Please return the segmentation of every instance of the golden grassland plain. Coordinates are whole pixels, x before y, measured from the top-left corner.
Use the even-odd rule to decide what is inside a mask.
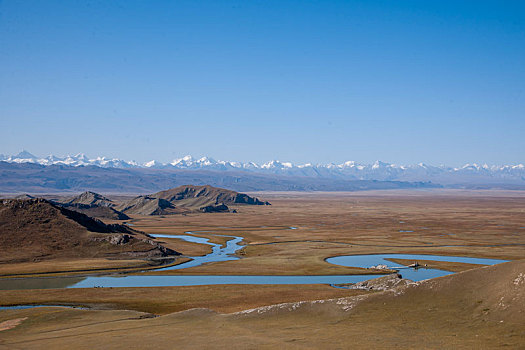
[[[523,258],[525,246],[525,194],[518,192],[458,192],[441,191],[385,192],[357,193],[263,194],[258,195],[272,202],[272,206],[250,206],[240,207],[237,214],[223,213],[212,214],[203,218],[203,214],[159,218],[149,217],[135,217],[133,221],[134,227],[149,233],[168,234],[182,234],[187,231],[212,240],[225,239],[212,234],[228,234],[242,236],[246,245],[240,252],[241,260],[222,262],[181,270],[165,270],[161,274],[269,274],[290,275],[313,274],[351,274],[370,273],[370,270],[337,266],[325,263],[326,257],[349,254],[404,253],[465,256],[507,259]],[[181,242],[173,239],[169,240],[175,249]],[[185,248],[179,245],[179,251],[185,254]]]
[[[97,273],[118,273],[127,272],[132,273],[138,271],[145,271],[158,268],[162,261],[142,260],[135,259],[133,260],[115,260],[100,258],[94,258],[90,259],[70,259],[66,260],[60,259],[55,259],[43,261],[11,264],[4,264],[0,266],[0,278],[34,277],[41,276],[83,275]],[[172,261],[161,266],[174,266],[191,260],[191,258],[183,257],[178,257],[171,259]]]
[[[394,348],[488,348],[506,345],[513,349],[525,346],[523,289],[514,301],[499,302],[502,295],[522,273],[525,282],[524,260],[481,269],[476,265],[429,261],[419,262],[453,271],[468,271],[418,284],[399,295],[388,293],[371,293],[355,296],[356,291],[337,289],[324,285],[280,286],[209,286],[148,288],[0,291],[0,299],[9,305],[31,303],[86,304],[134,311],[112,310],[69,310],[57,308],[0,311],[0,322],[28,317],[16,327],[0,333],[0,348],[68,348],[130,348],[158,346],[176,341],[178,347],[239,348],[346,348],[350,344],[357,347]],[[209,264],[182,270],[143,272],[149,274],[278,274],[282,275],[371,273],[371,270],[331,265],[325,261],[326,257],[352,254],[403,253],[467,256],[516,260],[525,258],[525,193],[508,191],[385,191],[353,193],[257,193],[258,197],[271,202],[272,206],[238,206],[238,214],[224,213],[176,215],[160,217],[132,216],[133,228],[152,234],[193,234],[223,244],[228,238],[213,234],[242,236],[245,247],[237,254],[243,259]],[[259,306],[308,300],[339,298],[347,296],[349,300],[293,306],[240,315],[224,314]],[[157,240],[189,257],[210,253],[210,247],[171,238]],[[15,269],[13,264],[0,267],[18,273],[45,272],[45,268],[34,266]],[[358,305],[345,311],[340,308],[346,304]],[[149,319],[151,313],[165,315]],[[203,307],[214,311],[191,310]],[[113,261],[106,268],[116,269]],[[127,260],[121,267],[131,268]],[[96,268],[105,267],[102,261]]]
[[[336,298],[367,293],[366,291],[337,289],[326,285],[209,285],[207,286],[157,287],[135,288],[86,288],[64,289],[22,290],[0,291],[0,299],[5,306],[24,304],[73,305],[107,309],[130,309],[159,315],[182,311],[193,308],[207,308],[224,313],[236,312],[252,308],[286,302],[292,302],[302,300],[310,300]]]

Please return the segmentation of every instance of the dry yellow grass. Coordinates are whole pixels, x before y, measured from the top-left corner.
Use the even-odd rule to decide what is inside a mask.
[[[137,228],[149,233],[180,234],[191,230],[196,235],[213,239],[225,239],[212,234],[230,234],[244,237],[245,248],[240,252],[241,260],[216,263],[188,269],[173,271],[163,271],[162,274],[355,274],[370,272],[365,270],[334,266],[323,261],[327,257],[347,254],[402,253],[450,255],[510,259],[522,258],[525,244],[525,194],[520,192],[494,192],[432,191],[394,192],[385,191],[372,193],[312,193],[256,194],[261,198],[272,201],[272,206],[264,207],[243,206],[238,208],[239,214],[193,214],[185,216],[167,216],[163,218],[145,217],[135,217],[133,222]],[[290,231],[291,226],[299,228]]]
[[[96,308],[129,309],[156,314],[166,314],[196,308],[208,308],[218,312],[229,313],[257,307],[279,303],[342,297],[367,293],[359,290],[348,290],[333,288],[327,285],[209,285],[207,286],[197,286],[142,288],[97,288],[63,289],[23,290],[0,291],[0,298],[2,305],[39,304],[92,306]]]
[[[82,275],[96,273],[130,272],[154,269],[164,262],[161,260],[154,261],[150,260],[113,260],[100,258],[98,259],[69,259],[67,260],[57,259],[28,263],[4,264],[0,264],[0,278],[40,276],[51,275],[55,276],[62,275]],[[166,264],[166,266],[177,265],[192,259],[184,257],[174,257],[174,261]]]
[[[219,314],[201,309],[195,309],[154,318],[145,318],[146,314],[133,311],[93,311],[58,309],[9,310],[0,314],[0,321],[28,317],[23,324],[1,333],[0,348],[61,349],[65,348],[86,349],[98,348],[119,349],[161,348],[168,346],[192,349],[246,349],[250,348],[267,349],[281,348],[292,349],[337,349],[344,348],[405,349],[485,349],[501,348],[520,349],[525,348],[525,320],[523,316],[525,301],[525,260],[480,268],[419,283],[394,292],[375,293],[321,302],[308,302],[279,305],[237,314]]]
[[[65,272],[105,269],[118,268],[132,268],[148,266],[148,262],[143,260],[113,260],[101,258],[95,259],[56,259],[49,261],[29,262],[25,263],[7,264],[0,264],[0,275],[13,275],[26,273],[29,271],[35,274],[50,272]]]

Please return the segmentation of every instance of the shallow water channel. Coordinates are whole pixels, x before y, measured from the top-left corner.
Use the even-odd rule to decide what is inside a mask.
[[[208,238],[185,235],[176,235],[154,234],[152,236],[156,238],[178,238],[190,242],[211,245],[212,247],[212,253],[202,256],[191,257],[193,260],[178,265],[156,269],[156,271],[173,270],[188,268],[203,265],[201,264],[216,262],[233,260],[237,260],[240,258],[233,255],[236,251],[242,248],[239,244],[243,239],[242,237],[223,235],[216,235],[214,236],[229,237],[233,239],[227,241],[224,247],[220,244],[210,242]],[[188,231],[187,234],[191,234],[194,232]]]
[[[83,310],[87,310],[90,308],[84,307],[67,305],[55,304],[57,305],[53,304],[46,305],[42,304],[43,305],[25,305],[5,306],[0,306],[0,311],[3,310],[18,310],[35,308],[46,307],[59,307],[75,309]]]
[[[337,275],[283,276],[261,275],[244,276],[240,275],[183,275],[161,276],[148,275],[144,276],[136,275],[113,274],[103,276],[73,277],[14,278],[6,278],[0,279],[0,290],[25,289],[73,288],[114,287],[154,287],[204,285],[233,284],[330,284],[357,283],[368,279],[380,277],[380,275]],[[403,277],[416,281],[448,275],[453,272],[434,269],[421,268],[416,270],[384,260],[386,258],[397,258],[415,260],[430,260],[460,262],[489,265],[505,262],[504,260],[424,255],[398,254],[372,254],[370,255],[354,255],[333,257],[325,260],[329,263],[345,266],[369,267],[381,264],[401,270]],[[208,238],[191,236],[197,232],[186,232],[188,235],[152,235],[157,238],[176,238],[191,242],[212,245],[212,253],[202,256],[192,258],[193,260],[178,265],[158,268],[154,271],[183,269],[221,261],[236,260],[240,258],[232,255],[241,248],[242,237],[225,235],[216,235],[224,237],[231,237],[224,246],[220,244],[210,242]]]

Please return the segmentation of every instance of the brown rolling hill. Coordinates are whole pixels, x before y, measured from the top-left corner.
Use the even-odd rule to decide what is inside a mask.
[[[0,263],[37,261],[46,259],[63,258],[93,258],[97,257],[126,258],[147,258],[179,254],[154,242],[145,234],[122,225],[113,224],[109,225],[80,213],[56,205],[44,199],[31,199],[25,200],[5,199],[0,201],[0,245],[2,252],[0,256]]]
[[[184,207],[199,208],[209,205],[216,205],[222,203],[226,205],[246,204],[253,205],[268,205],[271,203],[261,201],[257,198],[248,196],[248,195],[230,190],[214,187],[208,185],[202,186],[186,185],[163,191],[158,192],[152,195],[154,197],[164,199],[172,203],[176,202],[178,206]]]
[[[206,185],[202,186],[186,185],[144,196],[137,197],[115,208],[126,214],[155,215],[173,214],[196,211],[207,212],[225,212],[229,211],[228,205],[270,205],[270,203],[262,201],[257,198],[233,191]]]
[[[113,208],[114,207],[96,206],[92,207],[79,204],[75,205],[67,206],[68,209],[79,212],[91,217],[96,218],[103,219],[122,220],[126,220],[131,219],[127,215]]]
[[[55,203],[61,206],[87,215],[93,217],[102,219],[125,220],[130,219],[127,215],[115,209],[116,204],[112,200],[97,193],[89,191],[87,191],[76,196],[59,201],[55,201]]]
[[[117,209],[124,213],[130,214],[147,215],[158,215],[171,214],[179,212],[175,208],[171,203],[163,199],[156,198],[151,196],[139,196],[117,207]]]
[[[112,200],[101,195],[97,193],[89,191],[87,191],[68,199],[62,203],[65,205],[76,205],[78,204],[88,206],[92,206],[103,207],[101,206],[110,207],[115,206],[115,204]]]

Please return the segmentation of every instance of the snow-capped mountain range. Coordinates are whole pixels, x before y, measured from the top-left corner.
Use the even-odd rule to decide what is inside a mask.
[[[141,164],[134,161],[128,161],[103,157],[89,158],[83,154],[71,155],[64,157],[59,157],[52,155],[42,158],[35,156],[27,151],[23,151],[18,154],[10,156],[0,154],[0,161],[11,163],[32,163],[46,166],[53,165],[74,166],[95,166],[107,168],[134,168],[167,169],[207,170],[222,171],[243,171],[261,173],[308,177],[361,180],[396,181],[430,181],[442,184],[465,183],[508,183],[525,185],[525,166],[521,164],[495,166],[472,164],[467,164],[461,167],[433,166],[421,163],[414,165],[398,165],[377,161],[372,164],[360,164],[353,161],[349,161],[339,164],[302,164],[298,165],[288,162],[283,162],[275,160],[260,164],[252,162],[244,162],[218,161],[208,157],[196,159],[191,156],[187,156],[165,163],[154,160]]]

